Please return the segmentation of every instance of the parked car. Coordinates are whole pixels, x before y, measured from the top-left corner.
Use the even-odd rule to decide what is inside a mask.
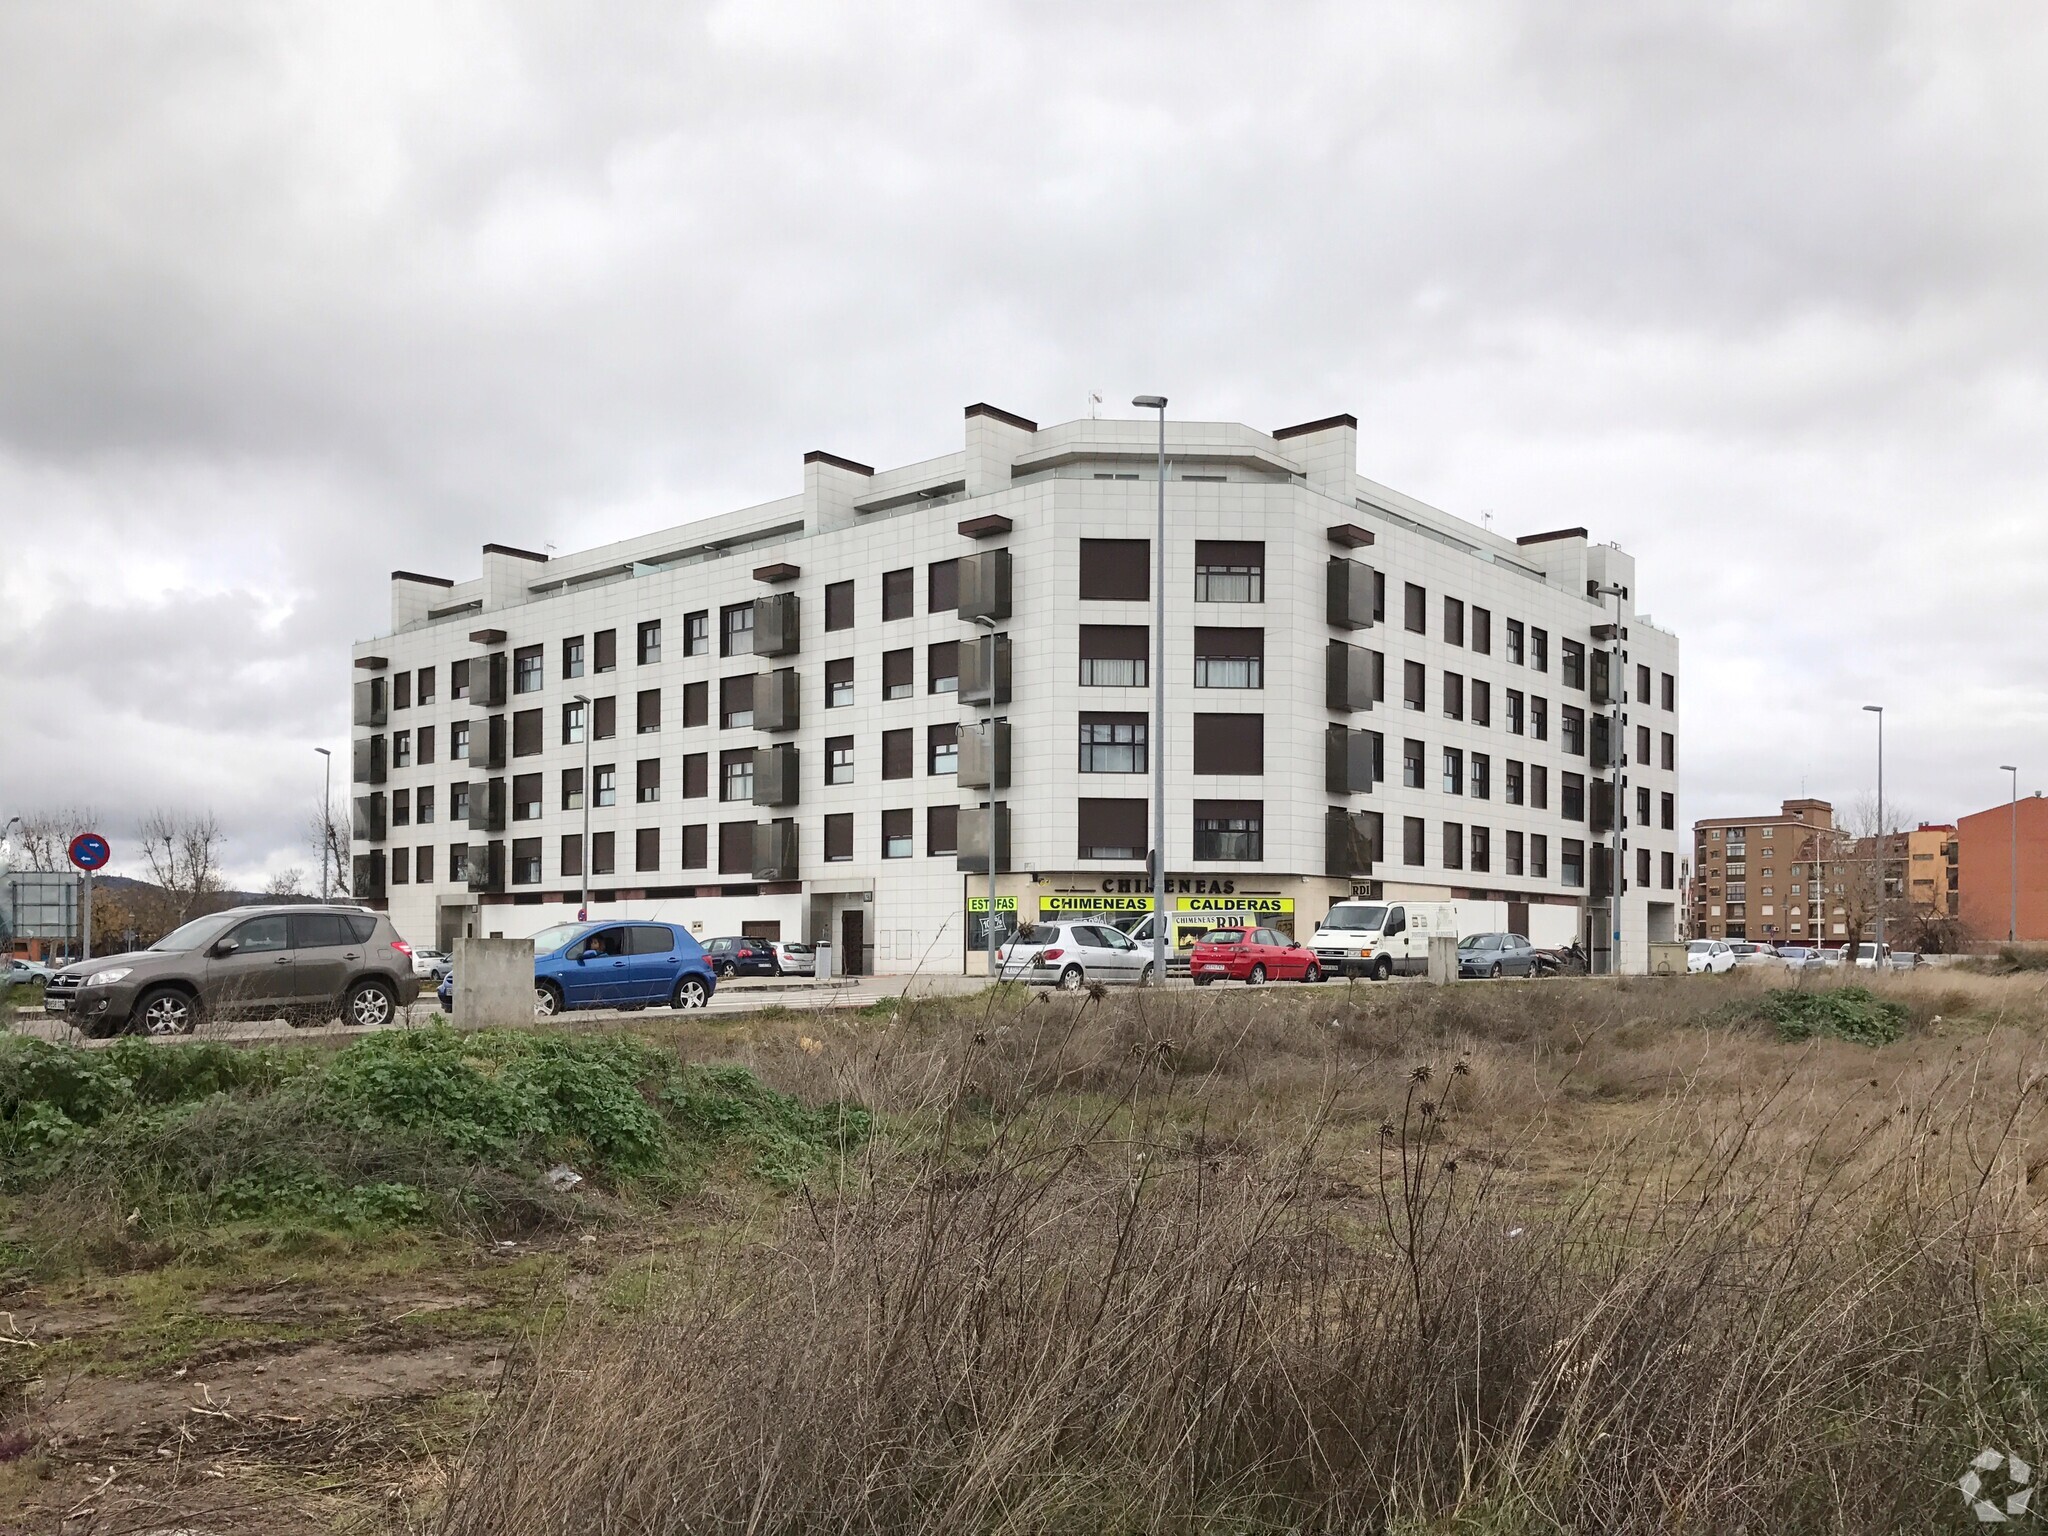
[[[1227,979],[1260,986],[1270,980],[1322,981],[1324,973],[1315,951],[1268,927],[1234,927],[1213,929],[1196,942],[1190,957],[1191,976],[1196,987]]]
[[[997,951],[998,977],[1077,991],[1092,980],[1112,984],[1149,984],[1153,976],[1151,953],[1112,925],[1084,922],[1026,923]]]
[[[1780,946],[1777,953],[1780,963],[1790,969],[1803,970],[1823,968],[1826,964],[1817,948],[1795,945]]]
[[[1169,977],[1187,975],[1191,945],[1174,942],[1189,932],[1182,919],[1170,916],[1167,934],[1167,967]],[[1146,913],[1118,919],[1112,926],[1125,934],[1142,950],[1150,954],[1153,942],[1153,914]]]
[[[1853,963],[1856,969],[1874,970],[1889,967],[1893,952],[1889,947],[1867,942],[1856,945]]]
[[[1689,973],[1724,974],[1735,969],[1736,959],[1728,943],[1720,940],[1693,940],[1687,944],[1687,969]]]
[[[811,945],[795,942],[774,941],[771,945],[780,974],[787,975],[812,976],[815,970],[815,953]]]
[[[432,949],[415,949],[413,953],[413,964],[414,974],[424,980],[431,979],[437,983],[452,968],[452,957],[444,952]]]
[[[1553,977],[1561,975],[1590,975],[1589,957],[1581,944],[1575,938],[1570,944],[1561,948],[1535,948],[1532,953],[1533,962],[1531,974],[1538,977]]]
[[[1771,967],[1778,963],[1778,954],[1771,946],[1759,942],[1741,940],[1728,942],[1727,946],[1734,958],[1734,964],[1739,967]]]
[[[1508,933],[1481,933],[1460,938],[1458,946],[1459,978],[1499,978],[1505,976],[1530,976],[1536,973],[1538,952],[1524,936]]]
[[[1817,952],[1824,967],[1837,967],[1844,963],[1844,950],[1842,946],[1822,947]]]
[[[774,944],[768,940],[741,936],[716,937],[702,946],[716,974],[724,979],[744,975],[772,977],[781,974]]]
[[[53,968],[45,964],[17,957],[9,957],[4,970],[0,970],[0,997],[17,988],[31,988],[37,986],[46,986],[54,974]]]
[[[283,1017],[298,1022],[339,1015],[345,1024],[362,1027],[384,1026],[417,997],[421,985],[413,972],[411,947],[398,936],[388,917],[349,905],[243,907],[193,920],[143,950],[80,962],[60,970],[45,990],[45,1008],[66,1016],[90,1037],[129,1029],[153,1035],[190,1034],[204,1018]]]
[[[534,1014],[548,1018],[566,1010],[592,1008],[636,1008],[662,1004],[683,1010],[706,1007],[714,994],[717,978],[702,945],[681,925],[650,921],[563,923],[534,934]],[[442,1010],[451,1012],[458,979],[452,971],[443,980],[437,993]]]
[[[1891,951],[1889,959],[1890,967],[1895,970],[1910,970],[1922,968],[1926,963],[1923,955],[1917,952],[1901,951]]]

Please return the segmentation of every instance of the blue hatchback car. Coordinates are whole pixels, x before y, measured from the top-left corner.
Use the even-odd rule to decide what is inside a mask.
[[[665,1005],[680,1009],[704,1008],[714,994],[717,980],[700,944],[683,926],[646,920],[559,924],[534,934],[535,1016],[548,1017],[568,1009]],[[452,971],[442,982],[437,994],[443,1009],[451,1012],[455,979]]]

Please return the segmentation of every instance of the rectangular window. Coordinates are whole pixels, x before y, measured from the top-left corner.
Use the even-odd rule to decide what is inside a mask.
[[[959,559],[953,558],[929,563],[927,570],[927,612],[933,614],[957,611],[959,605],[958,588]]]
[[[1262,603],[1264,599],[1264,542],[1198,540],[1196,547],[1195,600],[1201,602]]]
[[[681,826],[680,833],[679,868],[687,870],[694,869],[709,869],[709,847],[708,824],[699,823]]]
[[[723,606],[720,611],[720,656],[727,657],[753,654],[754,606],[752,602]]]
[[[1647,665],[1639,664],[1636,667],[1635,690],[1635,702],[1647,705],[1651,703],[1651,670]]]
[[[584,773],[581,767],[562,770],[561,777],[560,808],[566,812],[583,809],[584,793]]]
[[[1518,690],[1510,689],[1505,691],[1506,715],[1506,728],[1510,733],[1519,735],[1524,733],[1524,695]]]
[[[1464,771],[1463,754],[1460,749],[1446,747],[1443,751],[1443,762],[1442,785],[1445,794],[1463,795],[1464,791]]]
[[[1470,611],[1470,647],[1476,654],[1491,654],[1491,617],[1490,610],[1475,605]]]
[[[513,716],[513,756],[518,757],[535,755],[543,751],[544,739],[542,710],[536,709],[515,712]]]
[[[1423,817],[1403,817],[1403,865],[1411,867],[1421,867],[1426,863],[1425,842],[1426,831]]]
[[[464,659],[453,662],[450,666],[451,699],[455,701],[464,701],[470,697],[470,660]]]
[[[1079,599],[1086,601],[1148,601],[1150,594],[1151,542],[1144,539],[1094,539],[1082,538],[1079,551]]]
[[[1373,593],[1373,616],[1375,623],[1384,623],[1386,618],[1386,595],[1387,583],[1384,571],[1374,570],[1372,579]]]
[[[914,856],[914,811],[910,808],[883,810],[881,817],[881,854],[884,859],[908,858]]]
[[[1414,583],[1404,583],[1404,627],[1409,633],[1426,634],[1426,589]]]
[[[883,696],[885,700],[898,700],[912,697],[914,693],[914,652],[910,647],[886,652],[883,656]]]
[[[1194,685],[1198,688],[1262,689],[1264,628],[1202,626],[1195,629]]]
[[[1651,791],[1645,787],[1638,787],[1635,824],[1647,828],[1651,823]],[[1647,878],[1643,883],[1647,884]]]
[[[710,651],[710,618],[708,609],[687,613],[685,623],[685,655],[691,657],[708,655]]]
[[[1548,673],[1548,635],[1545,629],[1531,627],[1529,634],[1529,661],[1533,670]]]
[[[1490,799],[1490,755],[1474,751],[1470,756],[1470,796],[1476,799]]]
[[[1460,720],[1464,718],[1464,680],[1462,675],[1446,670],[1442,675],[1441,696],[1443,714],[1447,719]]]
[[[826,739],[826,772],[825,781],[829,786],[854,783],[854,736],[841,736]]]
[[[450,730],[451,752],[451,760],[467,761],[469,757],[470,721],[459,721],[451,724]]]
[[[1142,625],[1080,625],[1079,630],[1079,685],[1086,687],[1143,687],[1149,685],[1149,660],[1150,628]]]
[[[929,806],[927,810],[927,856],[949,856],[957,853],[957,826],[958,806],[950,804]]]
[[[1582,690],[1585,686],[1585,646],[1580,642],[1566,638],[1561,643],[1561,679],[1564,686]]]
[[[1660,765],[1662,769],[1675,771],[1675,736],[1671,733],[1660,733]]]
[[[720,823],[719,827],[718,872],[722,875],[735,875],[743,878],[751,874],[753,822],[749,821]]]
[[[1372,698],[1375,703],[1383,703],[1386,698],[1386,659],[1383,652],[1375,650],[1369,652],[1371,663]]]
[[[1660,677],[1661,689],[1661,708],[1666,711],[1675,711],[1676,697],[1676,683],[1674,674],[1662,673]]]
[[[411,808],[411,792],[406,789],[397,789],[392,792],[391,801],[391,822],[393,826],[405,826],[410,824]]]
[[[1462,646],[1464,642],[1465,612],[1463,601],[1445,595],[1443,621],[1443,640],[1448,644]]]
[[[1560,813],[1563,819],[1581,821],[1585,819],[1585,779],[1583,775],[1568,771],[1562,773],[1560,779]]]
[[[469,786],[465,781],[451,785],[451,820],[459,824],[467,822],[469,815]]]
[[[436,702],[436,669],[430,666],[418,669],[416,676],[416,702],[423,706]]]
[[[583,636],[566,637],[561,643],[562,654],[561,675],[566,680],[584,677],[585,665],[585,645]]]
[[[1547,766],[1540,764],[1531,764],[1529,769],[1528,784],[1528,804],[1532,809],[1545,810],[1549,809],[1548,786],[1549,772]]]
[[[652,664],[661,660],[661,621],[643,621],[638,625],[637,638],[637,656],[639,664]]]
[[[561,706],[561,741],[563,745],[582,744],[586,729],[586,705],[581,702],[569,702]]]
[[[826,709],[851,706],[854,701],[854,661],[852,657],[828,661],[825,669]]]
[[[1490,871],[1490,828],[1476,825],[1469,829],[1469,867],[1473,872],[1484,873]]]
[[[540,820],[543,808],[542,785],[542,774],[536,772],[512,776],[512,820],[517,821]]]
[[[1660,887],[1667,890],[1674,888],[1674,853],[1666,851],[1660,854]]]
[[[906,728],[884,731],[881,737],[881,777],[885,780],[908,779],[914,775],[914,731]]]
[[[1410,660],[1403,663],[1404,685],[1403,698],[1404,708],[1422,712],[1426,707],[1426,670],[1422,662]]]
[[[398,768],[412,766],[412,732],[408,730],[400,730],[393,733],[391,745],[391,767]]]
[[[593,666],[595,673],[602,674],[616,670],[616,630],[607,629],[593,633]]]
[[[1475,726],[1490,727],[1490,685],[1487,681],[1475,678],[1470,681],[1470,719]]]
[[[927,772],[929,776],[953,775],[957,773],[958,760],[959,726],[957,722],[931,725],[927,727]]]
[[[754,674],[720,678],[720,726],[727,729],[748,728],[754,724]]]
[[[825,631],[830,632],[853,629],[855,623],[855,582],[850,580],[829,584],[825,590]]]
[[[1405,739],[1403,753],[1403,785],[1407,788],[1421,789],[1424,782],[1424,744],[1418,739]]]
[[[516,885],[537,885],[541,879],[541,839],[537,838],[514,839],[512,846],[512,861],[511,882]]]
[[[435,820],[436,808],[436,793],[433,786],[420,786],[415,794],[416,823],[420,825],[432,824]]]
[[[1198,801],[1193,802],[1193,837],[1194,857],[1197,861],[1254,862],[1263,859],[1263,802]]]
[[[928,648],[928,693],[935,694],[957,693],[959,681],[959,644],[956,640],[932,643]]]
[[[1528,840],[1528,876],[1533,879],[1548,879],[1548,835],[1531,833]]]
[[[1216,714],[1198,713],[1194,716],[1193,771],[1198,775],[1262,775],[1264,771],[1264,714]]]
[[[1560,733],[1562,750],[1567,754],[1584,756],[1585,752],[1585,714],[1582,708],[1563,704],[1560,708]]]
[[[415,883],[427,885],[434,883],[434,850],[432,845],[420,845],[415,850]]]
[[[1644,726],[1637,726],[1635,764],[1646,768],[1650,765],[1651,750],[1649,729]]]
[[[616,737],[616,697],[604,696],[593,700],[593,715],[592,740],[608,740]]]
[[[709,794],[709,754],[704,752],[685,754],[682,760],[682,799],[706,798]]]
[[[853,817],[851,813],[835,813],[824,817],[824,859],[828,862],[842,862],[852,860],[854,838]]]
[[[1082,798],[1077,802],[1078,824],[1077,855],[1083,859],[1127,860],[1144,858],[1148,847],[1148,805],[1143,798],[1112,799],[1100,798]]]
[[[660,798],[661,776],[661,767],[659,759],[644,759],[638,761],[636,771],[636,802],[644,804],[658,802]]]
[[[1529,733],[1532,738],[1540,741],[1549,739],[1548,726],[1548,700],[1542,696],[1531,694],[1529,698]]]
[[[1675,830],[1675,795],[1667,792],[1660,795],[1660,826],[1667,830]]]
[[[720,780],[719,801],[726,803],[752,803],[754,791],[754,750],[749,748],[723,750],[720,754]]]
[[[1441,824],[1440,848],[1442,867],[1448,870],[1463,869],[1465,828],[1462,823],[1447,821]]]
[[[591,841],[591,865],[593,875],[609,875],[615,873],[616,863],[616,834],[611,831],[594,832]]]
[[[656,827],[642,827],[635,830],[635,870],[641,872],[657,871],[660,867],[660,829]]]
[[[1646,888],[1650,885],[1651,878],[1650,867],[1650,852],[1647,848],[1637,849],[1637,885]]]
[[[1503,797],[1506,803],[1517,805],[1524,804],[1524,765],[1520,760],[1508,759],[1504,761]]]
[[[683,725],[687,728],[702,727],[708,725],[708,704],[709,686],[707,681],[698,681],[684,685]]]
[[[640,690],[637,696],[636,729],[639,734],[653,734],[659,732],[661,725],[661,695],[658,689]]]
[[[1094,774],[1135,774],[1148,772],[1148,724],[1146,715],[1135,713],[1118,714],[1093,713],[1081,715],[1079,730],[1079,772]]]
[[[884,572],[882,615],[884,623],[914,617],[914,567]]]
[[[563,834],[559,841],[559,872],[564,879],[582,877],[582,839],[580,834]]]
[[[417,728],[417,761],[420,766],[432,765],[435,761],[436,729],[433,725],[424,725]]]
[[[1507,876],[1519,878],[1525,876],[1524,837],[1520,831],[1509,830],[1504,833],[1504,872]]]
[[[1584,866],[1585,846],[1582,840],[1566,838],[1561,840],[1560,855],[1560,874],[1561,884],[1568,888],[1578,888],[1584,885]]]
[[[1508,618],[1505,625],[1505,649],[1508,662],[1515,665],[1522,665],[1524,661],[1524,639],[1525,631],[1523,621]]]
[[[543,684],[543,646],[534,645],[516,649],[514,653],[514,694],[525,694],[539,691]]]
[[[411,672],[400,672],[393,675],[391,691],[392,693],[391,706],[393,710],[411,707]]]

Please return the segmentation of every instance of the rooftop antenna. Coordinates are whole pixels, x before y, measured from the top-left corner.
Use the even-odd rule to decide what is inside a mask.
[[[1481,512],[1482,525],[1487,531],[1491,531],[1494,515],[1490,509],[1486,509]]]
[[[1089,396],[1089,419],[1094,420],[1099,418],[1100,407],[1103,403],[1103,396],[1098,392],[1092,392]]]

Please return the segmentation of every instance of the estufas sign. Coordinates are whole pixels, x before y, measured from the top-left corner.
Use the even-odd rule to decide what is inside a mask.
[[[989,897],[968,897],[967,910],[971,913],[986,913],[989,909]],[[1015,913],[1018,905],[1017,898],[1013,896],[1006,897],[999,896],[995,899],[996,911]]]

